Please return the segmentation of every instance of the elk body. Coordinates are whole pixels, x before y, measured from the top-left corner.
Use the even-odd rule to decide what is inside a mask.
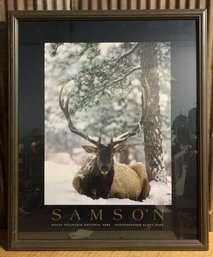
[[[149,195],[150,187],[147,174],[146,169],[143,163],[137,163],[132,165],[122,164],[114,161],[113,157],[115,153],[123,151],[127,146],[123,144],[119,145],[115,148],[112,140],[109,145],[105,146],[99,143],[97,147],[87,146],[82,146],[87,152],[96,154],[96,157],[92,156],[87,159],[85,163],[77,173],[73,180],[73,186],[79,193],[84,194],[92,198],[97,199],[101,197],[104,198],[121,198],[119,199],[127,198],[133,200],[141,201]]]
[[[145,166],[143,163],[137,162],[139,163],[137,163],[133,165],[128,165],[119,163],[115,163],[114,168],[115,173],[114,176],[113,182],[111,187],[109,197],[113,197],[120,198],[120,199],[127,198],[132,200],[141,201],[147,198],[149,194],[151,186],[150,186]]]

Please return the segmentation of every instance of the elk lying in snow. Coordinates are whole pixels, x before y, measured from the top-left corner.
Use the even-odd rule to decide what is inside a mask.
[[[127,132],[115,138],[112,138],[110,144],[107,145],[101,144],[101,138],[95,140],[91,137],[78,130],[73,124],[69,114],[69,102],[72,94],[69,94],[65,102],[62,96],[64,87],[62,86],[59,97],[59,104],[68,122],[68,126],[71,131],[96,146],[83,146],[84,150],[89,153],[95,153],[97,156],[90,156],[85,163],[77,173],[73,180],[73,187],[80,193],[96,199],[101,197],[104,198],[112,197],[123,198],[127,198],[140,201],[149,195],[150,187],[147,174],[145,167],[142,163],[137,163],[133,165],[128,165],[115,162],[113,157],[115,153],[123,151],[127,147],[124,143],[128,138],[138,134],[144,121],[147,116],[147,98],[142,95],[143,109],[144,110],[143,115],[136,126],[129,132]]]
[[[144,199],[149,195],[150,187],[146,171],[144,164],[138,162],[138,163],[131,165],[122,164],[117,162],[114,163],[113,155],[118,152],[123,151],[128,146],[121,144],[116,147],[114,142],[112,141],[106,146],[100,143],[100,138],[97,147],[89,146],[83,146],[84,150],[90,153],[95,153],[96,157],[92,156],[87,159],[85,163],[77,173],[73,180],[73,186],[79,193],[84,194],[92,198],[97,199],[101,197],[104,198],[112,197],[121,198],[128,198],[132,200],[142,201]]]

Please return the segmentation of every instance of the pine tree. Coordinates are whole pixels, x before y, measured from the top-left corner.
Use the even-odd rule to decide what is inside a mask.
[[[163,159],[162,143],[161,120],[159,101],[159,87],[158,74],[159,56],[161,56],[161,62],[165,55],[162,55],[161,48],[166,46],[159,43],[132,43],[127,42],[117,44],[109,48],[107,54],[103,56],[99,43],[91,43],[69,44],[70,52],[70,59],[78,63],[77,72],[60,80],[60,86],[66,85],[65,97],[71,94],[72,95],[70,107],[70,114],[76,122],[86,119],[85,115],[91,117],[89,124],[86,129],[95,135],[104,127],[105,129],[104,133],[116,135],[130,130],[134,127],[134,134],[140,136],[142,131],[144,136],[144,147],[147,170],[150,172],[152,179],[165,182],[166,178]],[[57,55],[58,44],[51,44],[52,56]],[[134,99],[139,95],[139,101]],[[94,118],[99,116],[99,120]],[[134,125],[138,121],[137,127]],[[166,57],[164,62],[168,61]]]

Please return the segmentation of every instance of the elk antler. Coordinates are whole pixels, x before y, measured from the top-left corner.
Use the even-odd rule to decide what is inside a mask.
[[[136,135],[141,131],[142,127],[142,126],[148,115],[148,106],[150,102],[149,100],[150,98],[150,91],[149,84],[146,78],[145,77],[142,81],[142,87],[141,85],[142,90],[141,95],[142,105],[143,113],[140,119],[137,124],[132,130],[133,131],[129,131],[122,134],[117,137],[111,139],[111,142],[114,146],[121,143],[126,141],[129,138]]]
[[[88,141],[97,146],[99,142],[93,139],[88,135],[86,135],[77,129],[73,124],[69,114],[69,102],[72,95],[70,92],[68,95],[66,101],[63,99],[63,92],[65,85],[63,85],[60,90],[59,97],[59,105],[65,116],[68,122],[68,126],[71,132],[72,132],[78,135]]]
[[[148,82],[146,78],[145,77],[142,81],[142,91],[141,96],[143,113],[140,119],[135,127],[130,131],[126,132],[122,134],[117,137],[111,139],[111,143],[114,146],[121,143],[126,141],[129,138],[138,134],[141,130],[142,126],[148,115],[148,106],[150,102],[149,100],[150,98],[150,90]],[[59,96],[59,105],[65,116],[68,122],[68,126],[71,132],[72,132],[78,135],[88,141],[97,146],[101,143],[101,135],[97,141],[92,138],[88,135],[86,135],[77,129],[73,124],[69,114],[69,102],[72,95],[70,92],[68,95],[66,101],[63,98],[63,91],[65,86],[64,84],[61,88]]]

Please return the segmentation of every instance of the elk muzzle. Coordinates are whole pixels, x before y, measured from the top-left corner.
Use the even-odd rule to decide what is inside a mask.
[[[101,164],[100,169],[101,174],[106,175],[109,173],[110,169],[111,168],[107,165],[102,165]]]

